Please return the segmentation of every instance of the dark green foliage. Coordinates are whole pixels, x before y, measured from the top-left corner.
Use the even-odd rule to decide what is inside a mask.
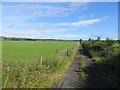
[[[115,55],[108,59],[108,58],[103,62],[99,63],[99,64],[104,75],[106,79],[106,81],[110,82],[113,87],[117,87],[118,88],[119,87],[120,89],[120,70],[119,72],[120,66],[120,62],[119,57],[120,59],[120,54],[116,54],[118,55]]]
[[[120,65],[120,59],[119,61],[120,55],[120,45],[119,41],[108,40],[104,41],[88,41],[83,43],[83,47],[85,47],[87,52],[89,53],[90,56],[91,54],[92,60],[93,58],[98,65],[101,71],[107,82],[111,84],[112,87],[116,87],[120,88],[120,69],[119,71]]]

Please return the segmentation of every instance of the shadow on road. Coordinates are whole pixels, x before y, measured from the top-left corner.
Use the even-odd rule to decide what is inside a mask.
[[[87,74],[86,85],[88,88],[110,88],[110,86],[105,80],[102,74],[101,75],[101,71],[99,69],[97,64],[91,59],[92,57],[90,53],[86,47],[82,45],[82,50],[78,50],[80,51],[80,54],[84,55],[86,57],[87,63],[86,68],[86,72],[85,73]]]

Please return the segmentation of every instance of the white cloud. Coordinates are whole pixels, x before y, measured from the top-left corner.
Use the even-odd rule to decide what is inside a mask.
[[[78,17],[78,20],[84,20],[91,19],[95,18],[95,15],[93,14],[89,14],[91,15],[82,15]]]
[[[87,8],[87,3],[83,2],[85,3],[81,2],[83,3],[77,3],[73,2],[65,5],[63,4],[59,5],[59,3],[56,3],[56,5],[40,4],[39,5],[35,4],[28,4],[24,3],[16,5],[3,5],[3,14],[4,12],[9,14],[10,15],[15,16],[19,16],[17,17],[22,16],[23,18],[23,15],[29,17],[39,16],[43,16],[52,17],[50,16],[54,17],[58,16],[59,17],[66,16],[70,15],[71,12],[77,9],[78,9],[80,10],[78,11],[83,10]],[[12,11],[7,12],[7,10],[5,9],[9,9]]]
[[[110,19],[110,17],[108,16],[106,16],[102,18],[102,21],[109,21]]]
[[[68,35],[70,34],[62,36],[65,38],[68,38],[73,39],[71,38],[76,39],[77,39],[83,36],[84,35],[78,35],[74,34],[76,35],[72,34]]]
[[[23,27],[28,30],[40,30],[38,31],[42,30],[45,30],[49,28],[52,28],[52,26],[47,23],[35,23],[31,24],[25,24]]]
[[[79,40],[80,38],[84,38],[85,36],[78,34],[62,34],[50,35],[49,34],[44,37],[46,38],[53,38],[58,39],[71,40]]]
[[[64,28],[60,28],[56,29],[46,30],[47,33],[54,33],[59,32],[70,31],[70,29]]]
[[[90,20],[86,20],[75,22],[68,23],[64,22],[66,23],[60,23],[56,25],[67,26],[73,26],[77,27],[80,26],[89,25],[102,21],[99,19],[94,19]]]
[[[79,10],[77,9],[82,10],[86,10],[87,8],[87,4],[89,3],[85,2],[81,2],[81,3],[76,2],[72,2],[70,5],[70,7],[74,10]]]
[[[59,16],[57,17],[67,16],[71,10],[72,9],[60,6],[56,6],[46,5],[42,5],[40,6],[31,6],[32,9],[34,7],[34,10],[31,11],[33,17],[34,16],[43,16],[52,17],[50,16],[54,17]],[[29,6],[28,9],[30,9]]]
[[[21,4],[15,5],[8,5],[10,6],[4,5],[3,8],[3,13],[5,13],[10,14],[8,15],[12,17],[13,16],[19,17],[23,16],[21,17],[27,17],[32,18],[36,16],[36,17],[40,16],[38,17],[42,16],[40,17],[45,16],[49,17],[54,16],[52,17],[59,16],[60,17],[68,15],[69,11],[71,11],[71,9],[69,8],[64,7],[60,6],[45,5],[41,5],[40,3],[40,5],[28,4],[27,5],[23,3],[21,6]],[[8,12],[7,9],[8,9],[12,10]]]
[[[38,32],[37,33],[33,32],[25,33],[20,33],[10,32],[6,32],[2,34],[5,36],[10,37],[15,37],[28,38],[41,39],[58,39],[71,40],[79,40],[81,38],[86,38],[87,36],[88,35],[83,36],[85,35],[75,34],[58,34],[48,33],[44,33],[42,34]]]
[[[26,30],[39,31],[43,33],[44,32],[54,32],[52,33],[59,32],[63,32],[68,31],[75,30],[76,27],[89,25],[94,24],[101,21],[101,19],[94,19],[90,20],[83,20],[78,22],[74,22],[64,23],[65,22],[59,23],[34,23],[30,24],[32,23],[24,24],[22,26],[16,27],[19,28],[19,27]],[[12,29],[16,28],[12,25],[10,23],[8,26],[9,30],[11,28]]]
[[[75,27],[73,28],[81,26],[89,25],[102,21],[99,19],[92,19],[90,20],[84,20],[76,22],[72,22],[66,23],[67,22],[59,23],[37,23],[27,24],[23,25],[23,28],[27,30],[37,30],[47,32],[61,32],[66,31],[70,30],[68,31],[73,30],[69,27]],[[61,26],[65,26],[66,27],[61,27]]]
[[[22,27],[26,30],[30,30],[37,31],[50,32],[61,32],[71,30],[71,29],[66,28],[56,27],[55,24],[49,23],[36,23],[32,24],[26,24]]]

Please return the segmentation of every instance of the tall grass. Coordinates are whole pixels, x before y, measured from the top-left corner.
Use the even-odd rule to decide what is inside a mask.
[[[83,80],[86,80],[87,78],[86,68],[87,66],[87,60],[85,56],[83,55],[81,55],[80,62],[80,75]]]

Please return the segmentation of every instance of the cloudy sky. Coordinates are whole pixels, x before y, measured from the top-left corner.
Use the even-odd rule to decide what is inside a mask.
[[[94,39],[99,36],[103,39],[107,37],[114,38],[112,39],[117,39],[118,37],[118,3],[116,2],[69,2],[21,2],[3,2],[2,5],[2,35],[12,37],[24,37],[31,38],[50,39],[68,39],[66,40],[74,39],[78,39],[82,38],[83,39],[87,39],[90,37]]]

